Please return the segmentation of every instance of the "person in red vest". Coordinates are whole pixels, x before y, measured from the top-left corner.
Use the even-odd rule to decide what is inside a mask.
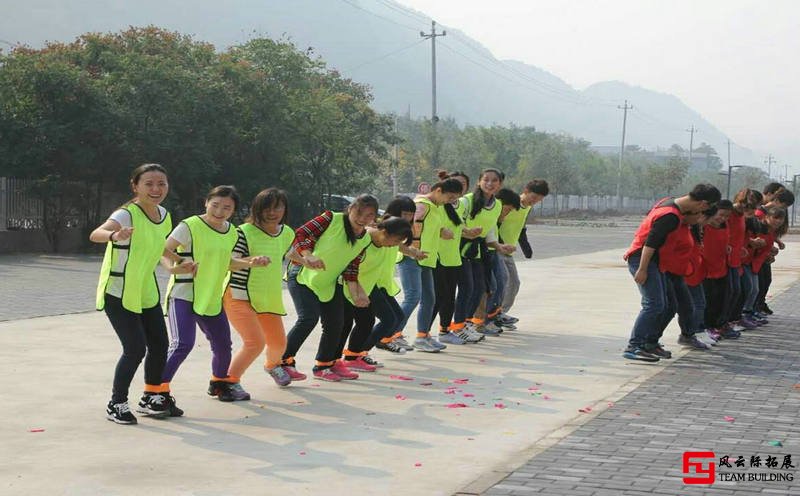
[[[718,212],[703,228],[703,247],[702,252],[703,262],[706,268],[706,277],[703,283],[703,287],[707,304],[704,319],[708,334],[715,342],[723,338],[734,339],[739,337],[739,333],[726,326],[727,322],[726,302],[730,299],[728,257],[730,249],[730,233],[727,221],[731,215],[733,207],[732,201],[727,200],[721,200],[718,205]]]
[[[745,330],[745,326],[741,323],[742,310],[744,299],[743,261],[748,255],[748,245],[750,241],[747,227],[748,219],[753,217],[755,209],[760,205],[763,197],[759,191],[743,187],[734,198],[732,211],[728,221],[730,249],[728,253],[729,281],[727,304],[725,310],[727,323],[723,329],[738,332]]]
[[[691,300],[691,312],[681,313],[682,308],[688,309],[686,305],[682,306],[678,299],[678,320],[681,331],[678,341],[681,345],[699,349],[707,350],[718,343],[706,332],[705,319],[705,314],[707,303],[702,283],[707,276],[708,268],[703,257],[704,243],[704,226],[715,217],[718,211],[717,207],[712,207],[701,215],[692,216],[688,215],[684,217],[684,223],[690,225],[691,234],[694,241],[684,282],[678,281],[674,282],[674,289],[684,284]],[[675,291],[677,297],[685,297],[687,293]]]
[[[764,189],[764,205],[756,211],[756,216],[763,220],[767,208],[772,207],[777,207],[787,209],[793,205],[794,201],[794,194],[779,183],[770,183]],[[759,281],[759,292],[757,296],[755,307],[756,312],[766,315],[770,315],[773,313],[766,302],[766,296],[772,280],[771,260],[769,258],[763,265],[758,275]],[[785,248],[784,244],[780,239],[788,229],[788,226],[784,226],[786,229],[779,230],[776,234],[776,242],[781,250]]]
[[[671,354],[658,341],[675,313],[674,301],[669,298],[667,272],[681,276],[685,275],[689,254],[693,244],[688,226],[682,223],[684,216],[703,212],[716,205],[721,197],[719,190],[711,184],[697,184],[689,194],[673,199],[667,198],[660,201],[652,208],[635,233],[633,241],[623,258],[627,261],[629,270],[641,294],[641,310],[632,329],[628,347],[623,354],[623,358],[648,362],[657,362],[662,358],[670,358]]]

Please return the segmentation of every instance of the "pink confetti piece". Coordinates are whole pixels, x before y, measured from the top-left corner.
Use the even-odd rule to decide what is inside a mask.
[[[299,401],[294,401],[293,404],[303,404],[306,402],[301,400]]]
[[[400,375],[390,375],[389,378],[395,380],[408,381],[412,381],[415,380],[411,377]]]
[[[413,465],[416,467],[421,467],[422,465],[422,463],[421,462],[417,462]]]
[[[505,404],[501,403],[496,403],[495,402],[494,407],[499,409],[503,409],[507,408]]]
[[[728,422],[734,422],[735,420],[735,418],[731,416],[724,416],[724,420]]]
[[[542,398],[545,400],[550,400],[551,398],[551,397],[547,395],[543,395]]]
[[[467,405],[463,403],[451,403],[446,405],[447,408],[455,409],[456,408],[467,408]]]
[[[539,387],[533,386],[528,388],[528,391],[535,391],[539,390]]]
[[[422,386],[430,386],[434,384],[430,382],[429,382],[424,382],[419,384]]]
[[[45,429],[43,428],[33,428],[28,430],[30,431],[28,432],[34,433],[38,433],[45,432]]]
[[[485,363],[488,361],[485,359],[479,359],[479,362],[481,363]]]
[[[581,413],[590,413],[592,410],[592,408],[588,406],[581,408],[578,411]]]
[[[300,450],[299,455],[304,456],[306,455],[306,452],[305,451],[301,451]]]
[[[616,405],[612,402],[608,402],[608,407],[612,407]]]
[[[456,391],[451,389],[449,389],[444,391],[444,394],[450,395],[454,395]]]
[[[464,393],[463,396],[466,397],[474,397],[475,395],[471,393]]]
[[[464,378],[460,379],[454,379],[453,382],[455,384],[459,384],[461,385],[466,384],[470,381],[469,380],[468,378]]]
[[[396,396],[395,394],[395,399],[400,400],[406,400],[407,398],[407,397],[401,394],[397,394]]]
[[[317,388],[321,387],[320,384],[311,384],[310,387],[314,387]]]

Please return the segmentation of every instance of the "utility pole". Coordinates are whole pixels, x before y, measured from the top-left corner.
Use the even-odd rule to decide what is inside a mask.
[[[395,141],[394,146],[394,150],[392,162],[392,171],[391,175],[392,191],[393,197],[397,197],[397,168],[399,164],[398,155],[398,143]],[[397,139],[397,130],[398,118],[395,114],[394,121],[394,130],[395,140]]]
[[[774,156],[770,153],[767,158],[765,160],[765,164],[767,165],[768,179],[771,179],[771,167],[774,162],[775,164]]]
[[[731,142],[729,138],[727,141],[727,163],[728,167],[727,182],[726,198],[730,200],[731,172],[732,174],[731,159]]]
[[[686,131],[690,133],[690,140],[688,156],[689,163],[689,167],[693,166],[692,165],[693,155],[693,137],[696,132],[700,132],[692,125],[690,129],[686,129]]]
[[[446,36],[446,31],[442,31],[441,33],[436,33],[436,22],[431,20],[431,33],[426,33],[420,30],[420,37],[431,40],[431,70],[432,78],[431,76],[432,88],[432,104],[431,119],[434,124],[438,121],[436,99],[436,45],[435,41],[437,37]]]
[[[631,105],[628,104],[626,99],[623,106],[617,106],[618,109],[624,110],[623,118],[622,135],[621,145],[619,157],[618,171],[618,175],[616,187],[617,204],[618,210],[622,211],[623,204],[622,200],[621,187],[624,151],[625,147],[626,129],[627,111],[635,108]]]
[[[787,182],[789,180],[788,175],[788,164],[785,164],[784,166],[785,170],[784,177],[783,176],[784,182]]]

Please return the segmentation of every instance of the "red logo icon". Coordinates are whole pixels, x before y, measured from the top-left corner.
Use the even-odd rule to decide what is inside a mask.
[[[716,457],[714,452],[710,451],[699,451],[697,452],[684,452],[682,460],[683,474],[684,474],[683,481],[686,484],[713,484],[715,481],[715,463]],[[699,459],[705,459],[705,463],[702,461],[692,461]]]

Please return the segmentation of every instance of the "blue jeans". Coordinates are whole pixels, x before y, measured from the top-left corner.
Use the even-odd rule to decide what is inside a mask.
[[[491,281],[490,290],[491,293],[487,300],[486,310],[488,314],[492,314],[498,311],[503,301],[506,287],[508,283],[509,275],[502,257],[506,256],[496,252],[490,252]]]
[[[432,268],[420,266],[416,261],[408,257],[404,257],[398,265],[400,279],[404,294],[404,299],[401,305],[404,317],[397,330],[402,331],[406,326],[409,318],[418,304],[419,308],[417,314],[417,332],[429,333],[433,318],[435,303],[435,288]]]
[[[758,274],[753,272],[751,266],[745,264],[742,278],[743,296],[744,300],[743,313],[746,315],[751,315],[754,311],[754,307],[759,291],[759,285]]]
[[[462,259],[462,269],[459,275],[458,290],[453,321],[458,324],[464,323],[466,319],[472,317],[477,309],[486,290],[486,285],[482,259],[477,259],[473,260],[469,259]]]
[[[692,333],[700,332],[706,328],[705,323],[706,297],[702,283],[696,286],[687,286],[692,302],[692,314],[691,325]]]
[[[668,303],[667,310],[664,316],[658,337],[660,341],[666,328],[672,320],[677,312],[679,326],[682,334],[688,337],[693,335],[697,331],[693,329],[694,309],[692,298],[683,276],[666,273],[665,278],[667,285]]]
[[[636,319],[630,336],[629,343],[629,348],[640,348],[653,341],[657,343],[663,330],[661,328],[668,305],[667,287],[665,275],[659,271],[657,262],[651,261],[647,269],[647,279],[643,285],[636,284],[641,296],[641,309]],[[640,266],[641,256],[637,254],[629,257],[628,262],[629,271],[633,276]]]

